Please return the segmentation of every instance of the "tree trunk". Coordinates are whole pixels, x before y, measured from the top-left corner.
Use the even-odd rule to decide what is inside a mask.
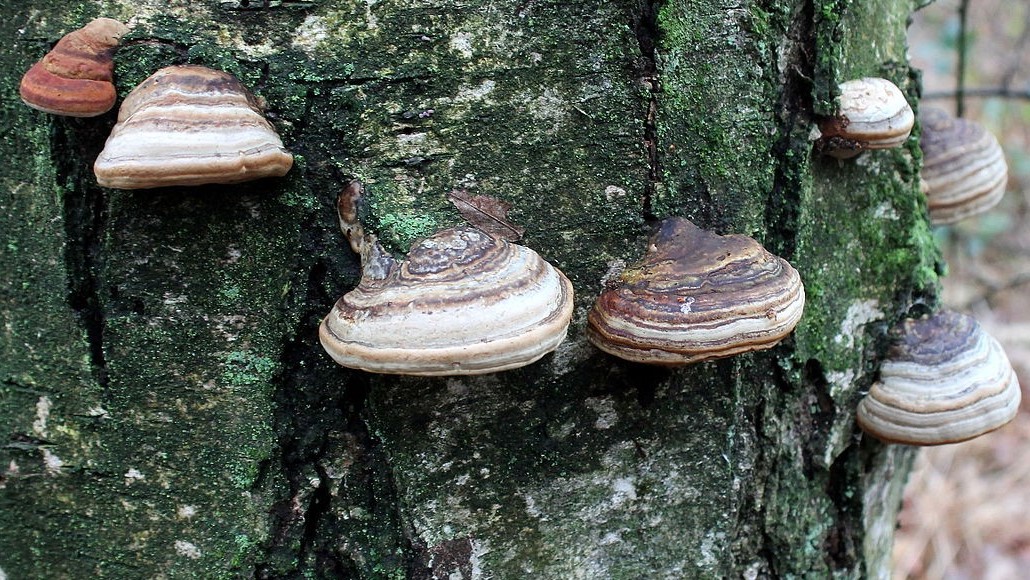
[[[876,374],[887,329],[915,305],[936,302],[937,258],[918,186],[917,143],[840,162],[813,154],[810,136],[817,115],[831,114],[836,83],[861,76],[886,76],[916,99],[919,75],[906,62],[905,25],[914,4],[890,0],[761,2],[290,0],[0,0],[3,31],[0,166],[0,437],[0,578],[163,577],[516,578],[885,577],[896,511],[913,452],[860,437],[853,408]],[[371,375],[335,366],[317,343],[317,323],[358,278],[358,261],[338,231],[332,201],[352,177],[364,181],[370,198],[369,226],[393,252],[404,252],[415,239],[462,220],[445,198],[454,188],[511,200],[529,245],[568,274],[578,291],[570,336],[557,352],[526,368],[482,377],[418,379]],[[298,159],[288,177],[238,185],[132,191],[99,189],[90,169],[116,117],[58,118],[26,108],[17,100],[17,80],[60,36],[96,16],[136,19],[115,59],[120,96],[162,66],[189,62],[229,71],[267,101],[268,115]],[[769,351],[669,370],[622,362],[588,345],[584,321],[610,263],[640,258],[657,218],[684,215],[707,229],[753,235],[800,270],[809,300],[793,338]]]

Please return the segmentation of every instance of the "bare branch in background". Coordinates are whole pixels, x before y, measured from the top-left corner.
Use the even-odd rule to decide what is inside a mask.
[[[1004,86],[992,87],[965,88],[961,96],[957,91],[944,91],[927,93],[922,96],[922,100],[935,100],[969,98],[998,98],[1030,100],[1030,88],[1019,88],[1015,89]]]
[[[963,117],[965,108],[964,104],[966,91],[965,86],[965,73],[967,64],[968,46],[968,9],[970,0],[961,0],[958,10],[959,20],[959,29],[957,47],[958,52],[956,78],[956,90],[955,94],[956,102],[956,117]]]

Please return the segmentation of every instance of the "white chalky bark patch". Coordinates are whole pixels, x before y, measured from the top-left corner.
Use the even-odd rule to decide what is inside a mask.
[[[182,540],[176,540],[174,544],[174,548],[179,555],[195,560],[200,558],[202,555],[202,551],[194,544],[190,542]]]
[[[61,473],[64,462],[56,455],[48,449],[44,447],[42,449],[43,461],[45,470],[48,475],[58,475]]]
[[[449,45],[451,49],[459,53],[465,58],[471,58],[473,55],[472,42],[472,38],[470,34],[466,32],[458,32],[451,37]]]
[[[841,324],[840,331],[833,339],[834,343],[849,348],[853,348],[855,343],[855,337],[861,326],[878,319],[882,318],[885,314],[879,309],[877,300],[862,300],[852,303],[849,307]]]
[[[124,475],[125,485],[130,485],[138,481],[145,479],[144,474],[135,468],[130,468]]]
[[[46,396],[41,396],[36,403],[36,417],[32,424],[33,432],[36,436],[42,439],[46,439],[48,435],[47,430],[47,424],[52,405],[52,401]]]

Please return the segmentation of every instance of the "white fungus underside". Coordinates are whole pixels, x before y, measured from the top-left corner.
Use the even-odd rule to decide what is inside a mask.
[[[282,143],[274,133],[256,128],[225,127],[202,133],[178,133],[166,131],[135,131],[113,136],[98,159],[98,164],[106,165],[127,162],[142,165],[150,164],[159,165],[167,160],[185,159],[200,160],[210,158],[235,157],[269,150],[282,151]]]
[[[233,182],[271,175],[282,175],[292,164],[292,157],[284,148],[280,137],[261,115],[244,102],[225,101],[226,95],[201,96],[184,94],[180,98],[198,98],[198,103],[135,102],[127,97],[119,117],[131,106],[136,109],[117,123],[93,167],[101,185],[130,188],[166,185]]]

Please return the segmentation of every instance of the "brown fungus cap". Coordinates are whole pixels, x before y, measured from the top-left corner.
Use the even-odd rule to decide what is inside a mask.
[[[113,55],[122,36],[128,32],[128,28],[120,22],[109,18],[97,18],[83,27],[64,36],[47,55],[33,66],[22,78],[19,90],[22,100],[29,106],[51,114],[80,117],[90,117],[100,115],[108,111],[114,106],[117,97],[113,79]]]
[[[921,173],[925,186],[931,220],[936,224],[951,223],[988,210],[1000,201],[1006,189],[1008,170],[1003,151],[996,138],[980,124],[971,120],[953,117],[942,109],[929,107],[922,110],[920,114],[922,129],[920,144],[923,154],[923,165]]]
[[[880,371],[880,380],[874,384],[857,408],[857,421],[863,431],[885,442],[927,446],[961,442],[1001,427],[1015,417],[1020,401],[1020,388],[1015,373],[999,343],[984,331],[973,318],[954,312],[946,311],[929,317],[906,320],[893,330],[894,342]]]
[[[756,240],[743,235],[720,235],[701,229],[682,217],[663,220],[643,259],[609,281],[589,314],[587,335],[591,342],[606,352],[631,361],[668,365],[682,365],[771,347],[791,333],[803,313],[804,291],[799,274],[789,263],[765,250]]]
[[[274,129],[265,118],[256,98],[231,74],[197,65],[180,65],[161,69],[145,80],[126,97],[119,110],[118,121],[94,165],[95,173],[100,186],[124,189],[235,183],[286,174],[292,166],[293,158]]]
[[[371,372],[410,375],[470,375],[496,372],[528,365],[555,349],[565,338],[573,311],[573,289],[568,279],[533,250],[490,235],[471,226],[444,229],[414,245],[403,261],[396,261],[356,222],[355,197],[348,201],[346,190],[340,202],[340,224],[355,250],[361,254],[363,271],[359,285],[339,299],[320,327],[321,345],[341,365]]]
[[[840,158],[851,158],[868,149],[885,149],[900,146],[909,136],[914,124],[914,114],[901,90],[892,82],[883,78],[868,77],[840,83],[839,112],[837,116],[824,119],[819,126],[821,134],[819,149],[826,154]]]

